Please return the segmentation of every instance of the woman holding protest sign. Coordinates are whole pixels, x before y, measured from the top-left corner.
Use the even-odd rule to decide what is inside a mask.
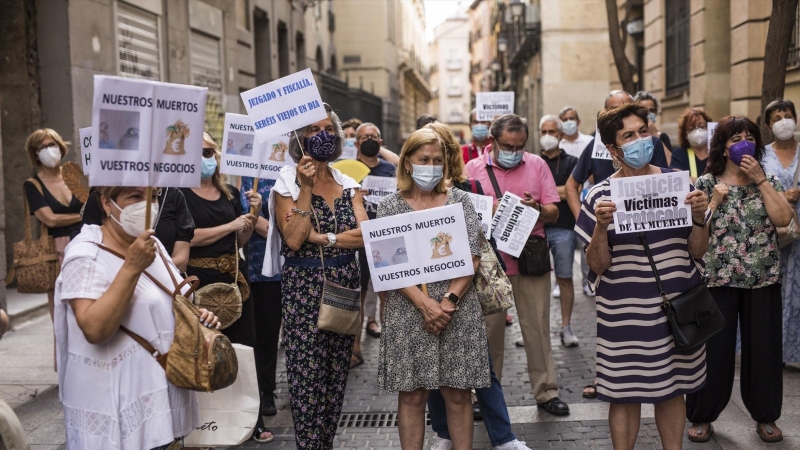
[[[201,173],[201,184],[199,188],[182,188],[186,202],[195,224],[186,273],[199,277],[200,286],[196,295],[201,304],[215,305],[230,304],[231,297],[237,297],[236,289],[224,289],[209,291],[204,295],[203,288],[210,285],[225,286],[236,285],[241,302],[241,314],[238,318],[221,314],[223,332],[232,342],[255,347],[256,343],[254,310],[249,285],[246,279],[247,267],[240,257],[238,250],[248,242],[253,232],[256,218],[260,213],[262,200],[258,192],[250,191],[244,192],[249,201],[250,211],[245,211],[240,200],[240,192],[236,187],[226,184],[219,168],[220,152],[218,145],[208,133],[204,133]],[[272,433],[263,427],[263,417],[259,414],[253,438],[256,442],[270,442],[273,438]]]
[[[597,393],[599,399],[610,403],[609,418],[612,441],[615,448],[633,449],[637,437],[642,403],[654,404],[656,421],[664,450],[680,449],[686,408],[683,395],[696,391],[706,382],[705,346],[680,351],[676,346],[662,306],[662,299],[648,256],[648,251],[657,262],[666,295],[671,298],[702,284],[701,264],[708,245],[708,230],[706,219],[708,204],[707,195],[695,189],[680,201],[691,206],[692,226],[619,234],[613,220],[617,207],[612,200],[612,183],[624,184],[621,179],[637,176],[668,174],[672,171],[651,165],[653,147],[648,128],[647,109],[633,103],[601,112],[598,117],[598,130],[618,170],[611,177],[592,187],[582,205],[575,229],[578,236],[586,245],[590,285],[597,295]]]
[[[399,415],[398,420],[401,444],[404,449],[421,449],[424,441],[425,421],[425,405],[431,390],[440,389],[446,403],[448,427],[454,450],[472,449],[473,413],[470,389],[490,387],[489,355],[483,314],[470,275],[449,280],[388,291],[385,321],[381,342],[378,385],[383,390],[399,393],[398,403]],[[473,267],[480,263],[480,225],[472,202],[464,191],[447,188],[448,168],[443,141],[433,129],[423,128],[412,133],[406,141],[401,152],[398,174],[398,192],[384,198],[378,206],[378,219],[459,203],[463,206]]]
[[[57,341],[60,398],[63,404],[68,449],[164,449],[177,438],[187,436],[199,423],[197,400],[194,392],[178,388],[168,382],[165,371],[156,359],[134,338],[134,334],[165,355],[172,343],[175,326],[172,295],[156,285],[150,277],[167,286],[175,286],[181,279],[180,272],[170,260],[163,245],[154,236],[154,230],[145,230],[145,187],[100,187],[99,191],[105,218],[102,226],[86,225],[67,249],[62,272],[56,284],[55,330]],[[199,321],[209,327],[219,328],[218,317],[202,308]],[[153,190],[151,223],[157,214],[156,194]]]
[[[698,189],[710,195],[712,212],[710,245],[705,257],[709,289],[726,320],[726,327],[707,342],[709,368],[705,388],[687,397],[687,417],[693,424],[689,431],[689,440],[703,442],[709,440],[714,431],[711,423],[717,419],[729,401],[734,382],[737,329],[741,332],[741,393],[745,406],[757,424],[756,430],[761,439],[767,442],[781,441],[783,432],[774,424],[781,414],[782,394],[782,304],[780,278],[781,264],[776,227],[788,226],[794,212],[784,195],[782,185],[776,176],[764,172],[761,162],[765,152],[758,126],[745,116],[731,116],[720,121],[711,142],[707,171],[695,183]]]
[[[329,105],[323,104],[328,117],[297,130],[290,141],[289,153],[298,166],[284,166],[271,192],[269,201],[270,217],[276,217],[269,231],[263,274],[271,277],[280,271],[280,255],[285,257],[282,269],[283,316],[287,374],[297,447],[328,449],[332,447],[343,402],[354,338],[350,335],[318,329],[322,297],[330,291],[347,293],[347,299],[357,301],[360,295],[360,272],[355,252],[364,246],[359,224],[367,219],[359,184],[327,164],[340,156],[343,150],[343,134],[340,121]]]

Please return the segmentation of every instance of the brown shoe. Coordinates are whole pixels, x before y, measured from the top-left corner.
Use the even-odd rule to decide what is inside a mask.
[[[767,442],[778,442],[783,439],[782,432],[776,425],[774,422],[768,424],[766,423],[761,423],[757,424],[757,432],[762,441]]]
[[[693,442],[701,443],[709,441],[714,432],[713,424],[708,423],[693,423],[688,432],[688,439]],[[691,432],[694,431],[694,434]]]

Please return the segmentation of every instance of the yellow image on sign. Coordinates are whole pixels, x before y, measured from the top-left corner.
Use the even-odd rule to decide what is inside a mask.
[[[432,238],[430,242],[432,249],[432,254],[431,258],[434,259],[450,256],[453,254],[450,248],[450,244],[452,241],[452,236],[449,234],[443,232],[439,232],[436,237]]]

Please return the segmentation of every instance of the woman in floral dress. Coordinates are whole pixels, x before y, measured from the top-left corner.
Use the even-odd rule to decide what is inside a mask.
[[[765,173],[761,165],[764,149],[758,126],[746,117],[734,116],[720,120],[712,139],[706,173],[696,180],[696,188],[711,196],[710,205],[713,214],[710,225],[710,243],[705,259],[709,288],[726,321],[726,327],[707,341],[707,381],[702,389],[687,396],[687,417],[693,424],[689,431],[689,439],[698,442],[706,442],[714,432],[712,425],[729,401],[734,382],[736,333],[740,328],[742,345],[741,372],[741,393],[745,406],[757,424],[757,432],[763,441],[774,442],[782,439],[782,432],[774,423],[781,415],[782,397],[782,305],[780,281],[780,257],[778,249],[776,227],[789,225],[793,211],[783,194],[783,187],[775,176]]]
[[[297,449],[330,449],[333,445],[346,386],[354,337],[317,329],[317,322],[324,280],[352,289],[360,289],[360,272],[355,252],[364,245],[358,224],[367,219],[358,183],[327,165],[342,153],[343,135],[340,121],[329,105],[324,104],[329,117],[298,130],[290,141],[289,153],[298,166],[285,166],[270,195],[269,210],[277,227],[270,227],[263,274],[272,277],[276,266],[270,256],[275,254],[276,228],[280,230],[281,254],[285,258],[282,277],[283,315],[287,374]],[[321,254],[324,258],[324,278]]]

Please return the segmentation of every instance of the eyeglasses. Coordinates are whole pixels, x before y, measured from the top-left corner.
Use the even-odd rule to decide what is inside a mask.
[[[526,146],[525,145],[519,146],[521,147],[514,148],[509,145],[504,145],[498,142],[497,144],[498,146],[498,150],[502,151],[515,152],[525,151]]]
[[[215,155],[216,151],[214,148],[203,148],[202,155],[205,158],[209,158]]]
[[[378,141],[380,140],[380,136],[372,134],[373,135],[364,135],[357,137],[357,141],[359,142],[363,142],[367,140],[371,140]]]

